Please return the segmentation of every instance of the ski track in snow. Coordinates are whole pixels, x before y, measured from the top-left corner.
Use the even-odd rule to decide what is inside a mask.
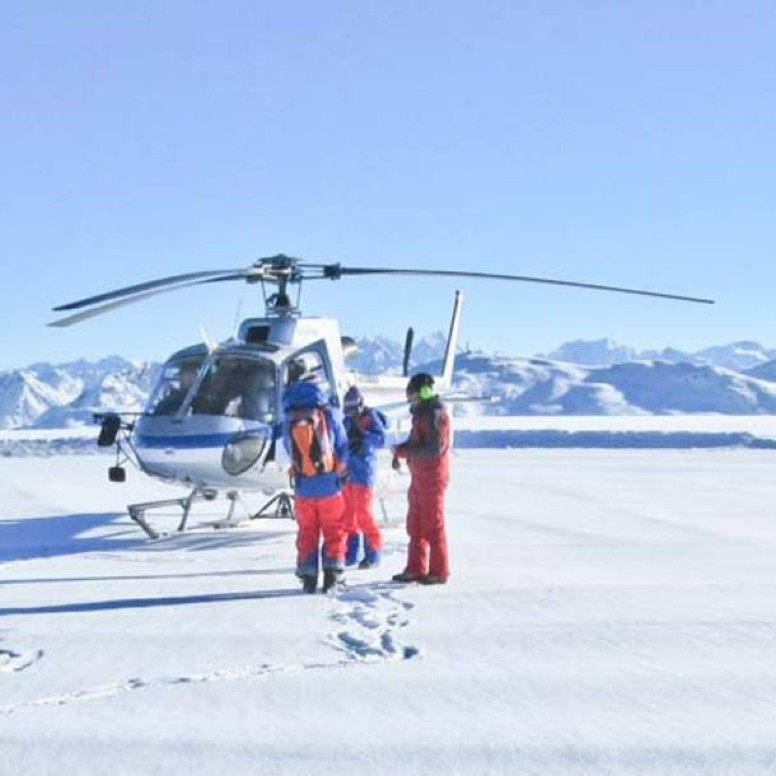
[[[324,642],[345,656],[339,660],[287,666],[269,664],[219,669],[202,674],[148,678],[134,677],[118,682],[96,686],[0,707],[0,716],[10,716],[24,709],[39,707],[59,707],[79,702],[101,699],[129,691],[240,680],[261,679],[275,673],[290,673],[309,670],[330,669],[358,664],[372,664],[382,661],[408,660],[422,655],[420,648],[410,645],[403,645],[395,633],[409,623],[408,613],[415,605],[395,598],[393,590],[365,586],[345,589],[332,596],[333,607],[328,617],[336,626]],[[43,651],[20,653],[0,649],[0,671],[22,671],[43,657]]]

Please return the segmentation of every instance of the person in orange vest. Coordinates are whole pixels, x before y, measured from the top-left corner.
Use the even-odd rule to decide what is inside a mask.
[[[291,460],[291,472],[294,488],[295,512],[298,525],[296,575],[302,582],[304,592],[315,593],[318,584],[319,566],[323,569],[322,591],[326,592],[344,585],[344,568],[346,535],[344,523],[344,501],[342,491],[342,480],[347,470],[347,437],[339,414],[333,412],[320,385],[309,381],[297,381],[288,386],[283,395],[283,406],[286,416],[283,431],[283,442]]]
[[[393,448],[394,462],[406,459],[412,479],[408,491],[408,510],[406,526],[409,539],[407,562],[404,571],[393,576],[393,580],[399,582],[418,582],[424,584],[445,584],[449,577],[448,554],[445,521],[445,492],[449,483],[449,460],[451,436],[450,419],[446,408],[434,390],[434,379],[429,373],[418,373],[411,377],[406,388],[406,394],[410,407],[412,419],[409,439]]]
[[[344,425],[348,441],[348,477],[344,488],[345,506],[345,524],[348,535],[346,549],[346,566],[356,565],[363,535],[363,557],[359,564],[359,569],[371,568],[379,564],[381,556],[382,536],[374,514],[374,489],[376,474],[378,449],[386,445],[386,419],[382,412],[365,405],[364,397],[358,387],[353,386],[348,389],[343,399]]]

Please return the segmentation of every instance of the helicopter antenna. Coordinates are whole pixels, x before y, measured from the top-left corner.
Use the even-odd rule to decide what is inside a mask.
[[[213,339],[205,329],[204,325],[200,325],[200,334],[209,354],[213,352],[217,349],[218,345],[217,341]]]
[[[237,330],[241,316],[241,312],[243,303],[243,295],[240,295],[235,308],[235,313],[233,325],[233,331]]]

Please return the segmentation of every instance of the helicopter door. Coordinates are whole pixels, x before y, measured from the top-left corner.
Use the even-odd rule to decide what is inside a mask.
[[[298,351],[285,362],[282,368],[283,386],[286,387],[292,383],[301,380],[316,382],[323,385],[332,405],[338,405],[336,377],[329,357],[327,344],[325,340],[321,339]]]

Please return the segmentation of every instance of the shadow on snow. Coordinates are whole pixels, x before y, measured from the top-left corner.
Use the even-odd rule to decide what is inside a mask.
[[[271,599],[300,596],[304,595],[300,588],[276,590],[202,594],[183,596],[169,596],[149,598],[131,598],[63,604],[54,604],[25,607],[10,607],[0,608],[0,617],[12,615],[60,614],[110,611],[128,609],[143,609],[167,606],[177,606],[193,604],[205,604],[247,600]]]
[[[279,573],[277,569],[243,569],[241,570],[230,570],[203,572],[159,574],[116,575],[112,574],[84,576],[58,577],[28,577],[16,579],[0,579],[0,587],[18,585],[41,584],[54,584],[59,585],[71,583],[81,584],[91,582],[138,581],[182,579],[198,579],[214,577],[224,578],[241,576],[250,577]],[[288,573],[293,573],[293,567],[288,567]]]
[[[249,546],[261,541],[286,535],[293,530],[291,522],[288,530],[253,532],[208,528],[202,532],[195,529],[184,533],[173,533],[154,541],[149,541],[133,523],[131,527],[125,522],[127,513],[90,513],[0,520],[0,563],[22,560],[29,560],[95,552],[112,552],[130,550],[141,550],[145,552],[156,552],[169,550],[190,551],[214,550],[226,547]],[[105,528],[113,526],[114,531],[106,533]]]

